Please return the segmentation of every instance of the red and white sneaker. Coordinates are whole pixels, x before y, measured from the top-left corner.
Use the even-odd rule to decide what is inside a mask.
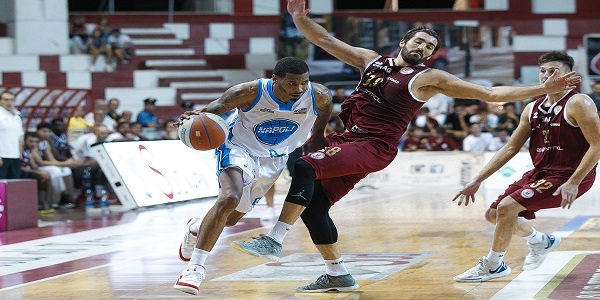
[[[184,227],[184,235],[181,243],[179,249],[179,256],[181,260],[186,262],[190,260],[196,244],[197,240],[197,233],[191,232],[190,226],[201,220],[198,218],[190,218],[186,223]]]
[[[197,295],[199,291],[199,286],[205,277],[205,270],[203,266],[197,265],[192,266],[194,267],[189,267],[184,270],[181,274],[176,282],[173,287],[174,288],[180,291],[195,295]]]

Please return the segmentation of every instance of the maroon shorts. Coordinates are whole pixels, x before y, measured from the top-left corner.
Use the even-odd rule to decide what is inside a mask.
[[[368,137],[361,135],[348,132],[341,134],[335,132],[328,135],[329,146],[323,149],[301,157],[314,168],[317,179],[321,181],[324,190],[329,200],[332,205],[348,193],[358,182],[369,174],[383,169],[391,163],[397,156],[397,146],[385,141]]]
[[[529,219],[535,219],[535,212],[541,209],[557,208],[561,206],[562,198],[560,194],[555,196],[552,195],[558,188],[568,180],[572,174],[543,171],[539,171],[534,169],[525,173],[521,179],[511,184],[497,200],[490,205],[491,208],[496,208],[501,201],[508,196],[512,197],[520,204],[527,209],[519,213],[519,216]],[[590,189],[594,182],[596,175],[595,169],[584,178],[578,189],[578,198]]]

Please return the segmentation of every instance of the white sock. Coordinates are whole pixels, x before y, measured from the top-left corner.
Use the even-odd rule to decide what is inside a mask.
[[[289,231],[292,227],[292,225],[279,221],[277,221],[277,222],[272,229],[267,235],[280,244],[282,244],[285,237]]]
[[[538,232],[534,227],[533,229],[533,233],[528,236],[524,237],[530,245],[531,244],[536,244],[542,242],[545,235],[544,233],[540,232]]]
[[[339,258],[335,260],[323,260],[325,261],[326,269],[326,274],[333,276],[338,276],[345,275],[349,274],[349,273],[346,268],[342,257]]]
[[[204,266],[206,260],[209,254],[209,252],[201,249],[195,248],[193,252],[189,262],[188,263],[188,267],[192,267],[195,265],[199,265]]]
[[[499,265],[503,260],[504,255],[505,257],[506,251],[502,252],[496,252],[490,249],[490,250],[486,258],[489,261]]]

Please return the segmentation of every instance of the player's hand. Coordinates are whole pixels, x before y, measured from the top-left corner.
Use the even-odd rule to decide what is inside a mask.
[[[290,14],[293,18],[306,16],[310,11],[310,10],[306,8],[306,5],[305,0],[288,0],[287,7],[287,9]]]
[[[183,121],[189,119],[191,115],[199,115],[200,113],[205,111],[205,108],[201,109],[203,110],[199,110],[185,111],[178,119],[173,125],[177,128],[181,125]]]
[[[329,144],[327,140],[324,135],[315,135],[317,136],[312,136],[307,140],[303,146],[303,154],[306,154],[320,150],[328,146]]]
[[[556,69],[551,76],[543,83],[543,86],[549,90],[547,93],[559,92],[571,89],[575,89],[581,81],[581,76],[577,75],[575,71],[570,72],[562,76],[557,75],[559,73]]]
[[[458,198],[458,203],[457,201],[458,206],[460,206],[464,203],[465,206],[468,206],[469,202],[475,202],[475,198],[474,196],[477,191],[479,188],[481,183],[477,181],[472,181],[468,183],[454,196],[452,200],[453,202],[457,200]]]
[[[567,182],[560,186],[553,194],[553,196],[557,196],[560,194],[562,198],[561,206],[564,210],[564,208],[570,209],[573,202],[576,200],[578,192],[578,185],[569,183]]]

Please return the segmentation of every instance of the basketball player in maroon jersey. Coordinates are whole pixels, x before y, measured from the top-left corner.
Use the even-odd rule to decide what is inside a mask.
[[[502,261],[510,243],[513,233],[526,239],[529,250],[523,266],[523,270],[532,270],[540,266],[548,253],[560,244],[560,237],[538,232],[521,218],[534,219],[536,210],[559,207],[570,208],[574,201],[592,187],[596,174],[596,166],[600,158],[600,122],[595,105],[590,97],[572,89],[564,92],[549,93],[526,106],[520,118],[520,122],[510,139],[469,183],[454,197],[453,201],[459,199],[458,206],[474,200],[474,195],[483,181],[499,169],[518,153],[528,139],[530,139],[529,152],[535,168],[524,174],[522,178],[508,187],[489,208],[484,217],[491,223],[496,225],[492,247],[488,255],[480,259],[476,266],[453,278],[457,281],[484,281],[509,275],[511,269]],[[554,51],[542,55],[538,62],[540,67],[539,78],[541,83],[546,83],[553,74],[563,75],[571,72],[574,59],[563,52]]]
[[[343,133],[330,133],[327,137],[329,146],[302,157],[296,161],[291,184],[278,221],[268,234],[249,241],[235,241],[232,247],[249,254],[273,259],[279,257],[284,237],[300,215],[307,228],[313,242],[325,261],[326,272],[313,283],[296,288],[297,292],[349,291],[357,289],[358,285],[345,267],[337,242],[337,230],[329,214],[330,207],[350,191],[358,182],[369,174],[385,168],[396,158],[398,143],[410,121],[427,100],[438,93],[457,98],[478,99],[493,102],[515,101],[544,94],[561,92],[574,87],[581,79],[573,73],[552,75],[544,84],[525,87],[485,87],[464,81],[444,71],[429,68],[422,64],[440,48],[440,40],[436,31],[423,27],[410,30],[399,43],[401,50],[397,57],[384,57],[369,49],[350,46],[332,36],[321,26],[309,18],[304,0],[288,0],[287,8],[297,28],[308,40],[344,62],[360,69],[362,76],[357,88],[342,103],[340,116],[347,130]]]

